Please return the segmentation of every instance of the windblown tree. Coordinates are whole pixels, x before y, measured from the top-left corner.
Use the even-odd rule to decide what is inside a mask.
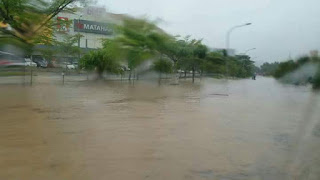
[[[77,44],[79,40],[80,36],[81,37],[83,36],[80,34],[72,35],[68,35],[66,34],[63,40],[64,41],[55,41],[54,45],[57,49],[56,50],[66,57],[72,56],[73,57],[78,54],[79,54],[81,49],[79,47]]]
[[[178,66],[179,68],[184,70],[185,75],[187,71],[192,71],[192,81],[194,82],[196,72],[201,72],[202,68],[202,63],[203,65],[208,50],[206,46],[202,44],[201,40],[197,40],[195,39],[189,40],[189,37],[184,38],[186,39],[180,41],[181,47],[179,54],[183,55],[181,59],[178,62]]]
[[[87,1],[83,0],[82,1],[70,0],[53,0],[49,1],[45,0],[0,0],[0,23],[2,24],[0,30],[0,36],[1,42],[10,43],[17,45],[32,45],[37,40],[39,40],[39,36],[47,36],[52,26],[52,20],[57,14],[63,10],[70,11],[74,11],[75,5],[83,4]]]
[[[159,28],[155,24],[144,19],[138,19],[128,18],[123,20],[123,26],[119,26],[119,35],[115,40],[120,43],[124,53],[128,56],[126,58],[128,67],[130,70],[129,79],[130,81],[132,72],[136,70],[135,69],[145,61],[162,55],[161,54],[164,50],[164,45],[168,36]]]
[[[213,74],[218,75],[226,74],[226,58],[223,54],[216,52],[209,52],[206,57],[206,59],[202,65],[202,68],[205,73]]]
[[[263,75],[268,76],[272,76],[275,72],[277,69],[279,65],[279,62],[270,63],[266,62],[267,63],[263,63],[260,67],[260,70]]]
[[[117,74],[121,72],[121,59],[122,61],[121,50],[117,42],[113,40],[104,40],[103,44],[103,48],[93,51],[91,51],[87,54],[82,57],[79,62],[80,68],[84,68],[87,70],[96,70],[99,79],[103,78],[103,74],[105,71]]]
[[[171,37],[173,36],[167,36],[163,39],[165,39],[164,43],[161,44],[160,52],[168,58],[173,62],[173,67],[174,71],[178,70],[179,66],[178,67],[179,63],[178,62],[185,58],[191,53],[190,50],[187,40],[190,37],[187,37],[181,41],[180,36]]]
[[[320,65],[319,63],[317,73],[316,74],[313,80],[312,79],[313,88],[316,89],[320,89]]]
[[[173,71],[173,62],[171,60],[164,58],[160,59],[159,59],[153,62],[153,70],[154,70],[159,73],[159,84],[161,80],[161,77],[162,73],[167,74],[172,73]]]
[[[301,84],[311,83],[312,84],[314,89],[319,89],[320,87],[320,57],[316,56],[312,57],[313,56],[304,56],[302,57],[301,57],[296,60],[289,60],[284,62],[280,62],[272,75],[277,79],[281,80],[281,81],[286,83]],[[309,66],[309,68],[305,69],[304,68]]]

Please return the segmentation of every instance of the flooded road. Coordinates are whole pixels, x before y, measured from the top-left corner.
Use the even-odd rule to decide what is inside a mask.
[[[312,92],[311,88],[281,85],[271,78],[258,77],[257,81],[249,80],[231,80],[203,79],[195,84],[183,81],[175,86],[154,84],[146,82],[137,82],[133,85],[126,82],[100,82],[88,81],[69,83],[64,86],[55,84],[39,84],[34,86],[0,85],[0,179],[21,180],[55,180],[60,179],[89,180],[121,180],[125,179],[138,180],[144,179],[161,180],[165,179],[180,180],[204,179],[231,180],[286,180],[299,179],[320,180],[320,95]]]

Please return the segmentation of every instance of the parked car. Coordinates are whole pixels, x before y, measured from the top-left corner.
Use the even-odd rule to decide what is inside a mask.
[[[75,65],[73,64],[67,64],[66,67],[68,69],[76,69]]]
[[[26,58],[24,59],[25,61],[25,66],[36,67],[37,67],[37,64],[33,62],[30,58]]]
[[[23,66],[25,65],[24,60],[23,58],[8,52],[0,51],[0,67],[8,67]]]
[[[32,57],[32,61],[36,63],[37,64],[37,68],[38,67],[46,68],[48,66],[48,62],[41,56],[37,55],[33,55]]]
[[[72,64],[74,65],[76,69],[79,67],[78,62],[73,62]]]

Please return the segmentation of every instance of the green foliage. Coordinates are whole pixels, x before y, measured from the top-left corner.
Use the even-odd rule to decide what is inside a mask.
[[[173,70],[173,66],[172,61],[171,61],[167,59],[159,59],[153,62],[153,69],[158,72],[163,73],[172,73]]]
[[[299,67],[297,63],[292,60],[288,60],[290,61],[282,62],[280,63],[273,76],[276,78],[280,78],[289,73],[294,71],[295,70]]]
[[[144,61],[156,55],[157,51],[161,46],[164,42],[164,37],[163,33],[155,24],[144,19],[137,19],[129,18],[124,20],[123,25],[118,28],[120,35],[114,40],[122,47],[122,53],[125,53],[127,56],[127,61],[128,67],[132,70],[138,66]]]
[[[260,73],[261,73],[266,76],[273,76],[279,65],[279,63],[278,62],[270,63],[267,62],[265,63],[264,64],[260,66]]]
[[[80,49],[77,44],[78,44],[79,38],[83,37],[82,36],[81,34],[71,35],[67,35],[67,33],[64,37],[63,41],[56,41],[53,43],[55,47],[56,47],[58,52],[59,52],[65,56],[73,56],[80,53]]]
[[[198,43],[200,44],[195,44],[195,47],[192,48],[194,49],[193,52],[194,56],[200,59],[204,59],[206,57],[208,50],[208,49],[205,45],[201,44],[201,42]]]
[[[17,40],[27,44],[33,44],[37,37],[47,33],[48,30],[51,29],[51,25],[50,20],[56,15],[64,9],[67,9],[76,0],[54,0],[50,1],[44,0],[0,0],[0,22],[6,24],[7,28],[0,28],[0,38],[9,38]]]
[[[189,37],[187,37],[183,40],[179,40],[179,43],[180,47],[178,53],[180,56],[181,57],[178,62],[178,68],[189,71],[192,70],[199,70],[200,66],[201,68],[202,59],[204,59],[205,58],[207,53],[207,49],[205,45],[201,44],[201,40],[194,40],[196,39],[189,40]]]
[[[222,54],[223,53],[215,52],[208,52],[203,62],[202,66],[203,72],[208,73],[221,74],[225,74],[226,76],[230,76],[244,78],[252,76],[255,72],[255,68],[254,63],[255,62],[251,61],[249,56],[245,56],[227,57]]]
[[[307,63],[320,63],[320,58],[318,57],[314,57],[305,56],[298,58],[295,62],[294,60],[290,60],[283,62],[279,63],[279,64],[275,71],[273,75],[274,75],[275,78],[280,78],[289,73],[294,71]]]
[[[314,77],[309,77],[308,81],[313,84],[313,88],[318,89],[320,88],[320,58],[316,56],[314,57],[305,56],[298,58],[296,61],[292,60],[287,61],[276,64],[277,66],[273,74],[272,74],[275,78],[279,79],[290,73],[291,73],[297,70],[303,66],[308,63],[311,63],[318,66],[318,69]],[[302,81],[294,79],[296,80],[292,82],[300,81]]]
[[[192,39],[188,36],[184,38],[170,36],[157,27],[155,23],[142,19],[126,18],[123,22],[122,26],[117,26],[117,37],[111,42],[118,48],[117,53],[112,53],[116,56],[109,59],[110,53],[110,46],[104,44],[102,49],[85,56],[82,60],[83,67],[91,69],[96,69],[100,72],[106,69],[105,62],[113,62],[112,59],[118,59],[125,60],[130,70],[133,71],[145,61],[148,60],[158,59],[154,62],[153,67],[157,72],[169,73],[175,70],[193,71],[193,80],[196,73],[202,73],[206,72],[210,73],[225,74],[238,77],[247,77],[252,75],[255,67],[249,57],[244,58],[224,57],[222,53],[214,52],[209,52],[207,46],[203,44],[201,40]],[[107,58],[103,57],[107,53]],[[112,68],[112,63],[108,65]]]
[[[104,48],[94,51],[92,51],[85,55],[81,58],[79,63],[80,67],[89,70],[96,70],[100,78],[101,78],[104,71],[110,72],[113,73],[121,73],[121,69],[119,52],[119,48],[117,47],[117,43],[111,40],[105,40],[104,44]]]
[[[52,47],[46,47],[48,48],[40,49],[39,50],[45,59],[50,63],[53,58],[53,57],[56,53],[56,51],[52,49],[54,48]]]
[[[320,89],[320,63],[318,66],[318,70],[313,80],[312,81],[314,90],[315,89]]]

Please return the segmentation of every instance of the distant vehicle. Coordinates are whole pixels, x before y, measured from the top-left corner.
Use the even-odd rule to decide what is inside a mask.
[[[48,62],[41,56],[37,55],[33,55],[32,57],[32,61],[36,63],[37,64],[37,68],[38,67],[46,68],[48,66]]]
[[[73,64],[77,70],[78,66],[79,68],[78,62],[73,62]]]
[[[66,67],[68,69],[76,69],[76,66],[73,64],[67,64]]]
[[[76,69],[77,68],[76,65],[68,62],[62,62],[61,64],[60,62],[60,67],[67,69]]]
[[[23,58],[18,56],[11,53],[0,51],[0,67],[12,67],[21,66],[25,66],[24,60]]]
[[[36,67],[37,67],[37,64],[33,62],[30,58],[26,58],[24,59],[25,61],[25,66]]]

